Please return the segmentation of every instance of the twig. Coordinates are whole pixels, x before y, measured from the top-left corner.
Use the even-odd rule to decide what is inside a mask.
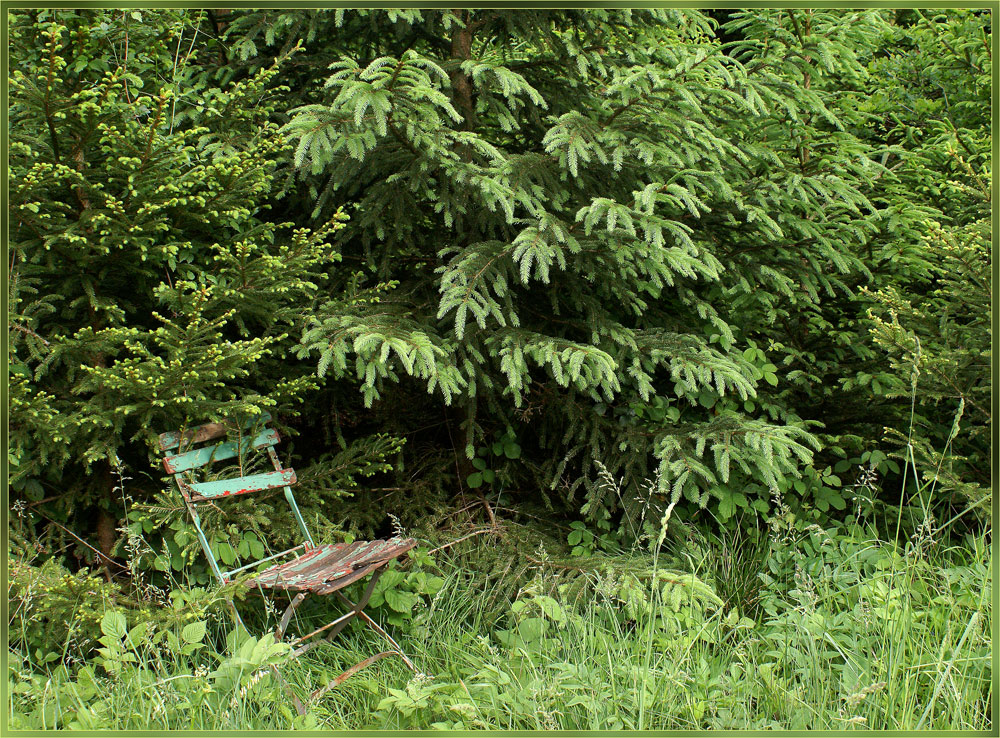
[[[488,501],[483,493],[479,490],[479,496],[482,503],[484,505],[491,523],[492,530],[499,534],[499,528],[492,509]]]
[[[53,25],[50,37],[51,50],[49,56],[49,67],[46,79],[46,88],[43,102],[43,106],[54,157],[58,163],[61,163],[61,153],[57,134],[50,109],[50,100],[52,89],[52,84],[55,71],[55,62],[57,35],[57,27]]]
[[[462,507],[448,514],[445,518],[451,518],[456,516],[478,505],[478,502],[473,502]]]
[[[11,323],[10,326],[13,328],[31,336],[37,339],[43,343],[46,347],[50,345],[49,342],[34,331],[24,326],[15,323]]]
[[[109,557],[99,550],[85,541],[66,527],[42,513],[35,511],[35,513],[44,518],[64,531],[88,548],[95,552],[99,556],[106,561],[113,564],[126,571],[130,571],[128,567],[123,565]]]
[[[59,499],[72,492],[64,492],[59,494],[44,498],[40,500],[32,502],[27,503],[27,507],[32,507],[40,505],[54,500]]]
[[[478,535],[486,533],[494,533],[495,529],[481,529],[474,532],[463,537],[433,549],[427,553],[429,555],[445,549]]]
[[[198,35],[202,21],[202,11],[199,11],[198,22],[194,24],[195,31],[191,40],[185,59],[181,68],[185,68],[192,54],[194,45]],[[171,77],[171,82],[176,84],[178,66],[179,52],[183,35],[183,27],[178,40]],[[168,135],[172,134],[174,123],[177,98],[176,89],[174,89],[175,94],[172,99],[172,103],[170,125]]]
[[[462,483],[462,476],[459,459],[451,431],[450,424],[447,414],[447,410],[444,410],[445,423],[453,453],[455,464],[457,480],[459,485],[459,490],[461,495],[465,500],[465,491],[464,486]]]

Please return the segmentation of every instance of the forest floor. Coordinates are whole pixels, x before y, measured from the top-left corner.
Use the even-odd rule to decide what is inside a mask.
[[[41,652],[17,646],[16,630],[29,624],[12,619],[8,677],[11,728],[69,728],[235,730],[404,728],[633,730],[654,729],[990,729],[991,560],[988,534],[952,540],[929,525],[899,543],[889,542],[869,524],[857,522],[837,528],[789,524],[757,539],[692,538],[668,561],[625,552],[539,550],[525,559],[509,539],[531,529],[510,525],[505,536],[478,535],[439,553],[433,563],[396,580],[396,588],[415,590],[403,608],[374,608],[416,663],[415,675],[398,659],[383,659],[311,703],[302,717],[267,665],[274,662],[293,691],[304,696],[384,645],[372,631],[352,626],[335,642],[287,664],[280,643],[227,633],[223,612],[207,616],[207,630],[197,620],[160,642],[144,633],[130,639],[123,619],[105,615],[100,649],[84,663],[42,665]]]

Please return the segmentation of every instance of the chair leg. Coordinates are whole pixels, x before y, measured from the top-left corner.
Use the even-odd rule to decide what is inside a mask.
[[[357,604],[352,603],[346,597],[340,596],[349,606],[348,612],[328,624],[297,640],[293,644],[305,641],[332,626],[332,630],[320,640],[301,646],[292,653],[294,658],[326,642],[331,642],[350,621],[359,614],[361,610],[368,602],[374,590],[375,586],[385,567],[381,567],[375,570],[361,598]]]
[[[292,600],[283,614],[275,631],[275,641],[281,641],[295,611],[307,596],[309,592],[299,592]],[[273,664],[269,668],[279,681],[287,695],[291,698],[297,714],[301,716],[306,714],[307,708],[295,693],[288,681],[284,679],[277,665]],[[295,658],[299,654],[293,653],[291,658]]]
[[[357,616],[367,623],[370,627],[378,633],[390,643],[394,648],[396,653],[413,672],[418,671],[413,663],[404,653],[401,647],[387,632],[365,613],[361,609],[367,603],[368,597],[363,598],[356,607],[348,598],[339,591],[335,593],[339,598],[350,606],[355,608]]]
[[[401,647],[387,632],[365,613],[361,612],[358,616],[364,621],[374,630],[385,638],[394,648],[396,652],[410,670],[416,673],[417,669],[411,660],[406,656]]]
[[[227,604],[235,626],[238,631],[241,627],[245,631],[249,632],[238,611],[232,599],[227,600]]]
[[[272,664],[270,668],[272,672],[282,685],[285,692],[291,697],[294,706],[298,715],[302,716],[306,714],[307,708],[295,693],[289,683],[283,678],[276,664]]]
[[[301,592],[294,597],[285,611],[280,621],[275,633],[275,637],[276,641],[281,641],[284,636],[285,632],[294,613],[297,608],[308,595],[308,592]]]
[[[354,617],[358,617],[390,643],[394,650],[382,652],[361,661],[344,671],[323,687],[314,691],[309,698],[310,703],[337,687],[353,675],[381,659],[392,655],[399,656],[411,671],[416,672],[416,668],[412,661],[405,655],[401,647],[388,633],[363,611],[374,591],[377,582],[386,568],[387,563],[373,571],[372,576],[362,596],[356,604],[339,591],[333,593],[349,607],[348,613],[335,621],[332,630],[324,638],[302,646],[291,653],[293,659],[325,642],[330,642]],[[291,602],[282,617],[276,632],[277,640],[281,640],[294,612],[309,593],[301,591]],[[274,670],[293,699],[297,712],[304,714],[306,708],[274,668]],[[321,632],[321,628],[304,638],[308,638]]]
[[[394,655],[400,655],[396,651],[385,651],[370,657],[356,664],[343,672],[328,683],[323,687],[314,691],[310,696],[310,702],[314,701],[328,692],[337,687],[353,675],[381,659],[387,656]]]

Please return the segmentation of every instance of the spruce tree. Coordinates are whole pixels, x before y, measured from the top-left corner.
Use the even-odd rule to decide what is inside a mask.
[[[632,484],[657,474],[660,509],[681,499],[728,514],[786,489],[810,458],[814,442],[801,411],[780,397],[781,385],[803,375],[782,343],[772,343],[776,325],[847,289],[843,279],[866,270],[859,256],[879,217],[866,194],[883,171],[875,149],[846,128],[853,99],[823,79],[861,80],[865,69],[857,51],[874,47],[885,24],[878,13],[755,11],[733,21],[742,41],[731,49],[720,45],[706,16],[687,11],[413,11],[320,12],[307,18],[313,45],[304,52],[330,66],[325,76],[300,81],[301,101],[283,130],[297,142],[293,164],[298,194],[310,193],[319,217],[340,200],[355,203],[355,215],[336,241],[346,253],[369,260],[377,280],[398,282],[391,301],[382,305],[383,333],[364,335],[334,303],[319,311],[301,347],[316,357],[321,372],[350,373],[348,355],[384,357],[385,365],[361,378],[367,402],[376,401],[395,377],[410,373],[463,414],[465,456],[501,437],[514,437],[531,449],[521,484],[538,486],[600,521],[625,507],[638,516],[642,505],[607,498],[598,477],[599,463]],[[262,24],[258,13],[232,19],[230,39],[248,38]]]
[[[241,419],[276,407],[289,419],[305,396],[319,389],[313,366],[298,366],[289,353],[301,331],[300,322],[339,256],[328,242],[346,217],[339,211],[312,230],[271,218],[268,210],[280,153],[287,144],[271,121],[279,60],[235,82],[211,79],[203,58],[215,55],[215,43],[199,30],[205,14],[169,11],[20,11],[12,15],[11,133],[10,428],[11,487],[46,519],[67,523],[107,557],[113,552],[128,495],[136,503],[149,502],[162,491],[154,440],[163,430],[223,419]],[[354,483],[350,475],[382,469],[399,444],[379,438],[323,456],[302,474],[313,482],[303,504],[311,508]],[[132,479],[122,490],[123,468]],[[92,560],[90,548],[76,553]]]

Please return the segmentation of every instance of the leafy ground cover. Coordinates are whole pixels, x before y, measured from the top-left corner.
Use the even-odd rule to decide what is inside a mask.
[[[432,557],[423,554],[387,579],[402,598],[374,597],[376,615],[391,626],[419,668],[415,676],[394,659],[383,660],[322,697],[301,717],[268,666],[273,663],[301,696],[380,647],[369,631],[351,630],[338,642],[286,663],[287,646],[230,631],[224,608],[179,606],[176,622],[156,624],[124,609],[108,609],[90,629],[96,642],[87,643],[72,627],[56,655],[29,644],[43,592],[20,593],[12,625],[14,642],[9,653],[10,720],[12,728],[213,729],[363,728],[592,729],[786,728],[791,729],[987,729],[990,723],[991,638],[991,557],[986,536],[954,536],[929,524],[895,542],[885,539],[865,520],[829,528],[776,517],[756,540],[694,537],[659,560],[638,552],[578,552],[530,526],[502,523],[496,539],[492,533],[475,536]],[[529,560],[518,559],[516,536],[534,537],[541,542]],[[90,653],[90,658],[74,663],[73,654]]]

